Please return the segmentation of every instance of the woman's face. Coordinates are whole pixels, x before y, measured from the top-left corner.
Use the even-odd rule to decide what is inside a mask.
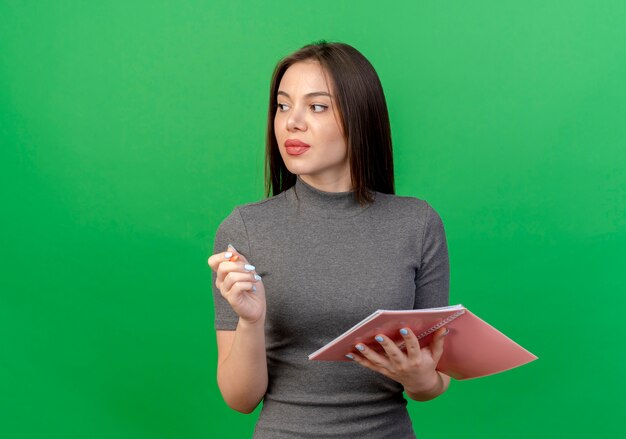
[[[294,174],[301,175],[303,180],[323,190],[337,191],[350,190],[351,185],[349,164],[347,152],[347,144],[340,126],[340,118],[330,78],[326,81],[323,69],[319,62],[312,60],[293,64],[285,72],[280,82],[276,98],[278,106],[274,120],[275,134],[281,156],[288,170]]]

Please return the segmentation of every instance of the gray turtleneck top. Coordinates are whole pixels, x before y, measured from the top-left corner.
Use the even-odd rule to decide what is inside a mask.
[[[407,309],[447,306],[449,296],[449,260],[444,228],[440,217],[426,201],[416,198],[375,192],[375,202],[362,207],[354,200],[352,192],[327,193],[307,184],[298,176],[295,186],[273,197],[236,207],[218,228],[214,243],[214,253],[226,251],[229,242],[254,265],[265,286],[267,306],[265,330],[269,383],[254,434],[254,439],[334,438],[353,437],[378,439],[385,438],[415,438],[401,384],[356,363],[310,361],[307,356],[377,309]],[[220,330],[236,330],[238,318],[215,286],[215,272],[213,272],[213,294],[215,306],[215,329]]]

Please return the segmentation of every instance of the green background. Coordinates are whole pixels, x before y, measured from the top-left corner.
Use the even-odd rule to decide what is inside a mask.
[[[540,357],[538,361],[505,373],[473,381],[453,382],[445,395],[427,403],[408,403],[418,437],[524,438],[529,437],[603,437],[617,432],[624,409],[626,249],[626,2],[616,1],[479,0],[469,1],[344,2],[128,1],[0,1],[0,176],[1,180],[0,375],[0,438],[245,438],[251,435],[258,412],[245,416],[227,408],[216,387],[216,351],[208,258],[217,225],[237,205],[263,199],[264,132],[270,75],[279,58],[319,38],[353,44],[375,65],[385,89],[392,125],[398,194],[427,199],[440,214],[446,227],[451,263],[451,303],[462,303]]]

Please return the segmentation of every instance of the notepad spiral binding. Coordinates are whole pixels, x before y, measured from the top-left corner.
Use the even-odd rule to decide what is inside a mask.
[[[449,316],[433,326],[417,335],[417,339],[420,340],[430,334],[434,332],[443,326],[449,323],[458,317],[465,313],[465,310],[459,310],[459,311]],[[405,348],[406,344],[403,340],[398,346],[401,349]]]
[[[417,336],[418,340],[420,340],[430,334],[434,332],[443,326],[447,324],[455,319],[461,315],[465,313],[465,310],[461,310],[456,313],[448,317],[427,330],[422,332]]]

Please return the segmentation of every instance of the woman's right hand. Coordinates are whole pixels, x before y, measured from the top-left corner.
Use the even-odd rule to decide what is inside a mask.
[[[215,283],[222,295],[241,319],[250,324],[256,323],[265,318],[266,306],[264,285],[260,277],[255,273],[255,267],[251,266],[245,257],[230,245],[228,251],[211,255],[208,260],[208,265],[218,274]],[[230,262],[229,258],[238,256],[238,260]],[[254,286],[257,291],[252,291]]]

